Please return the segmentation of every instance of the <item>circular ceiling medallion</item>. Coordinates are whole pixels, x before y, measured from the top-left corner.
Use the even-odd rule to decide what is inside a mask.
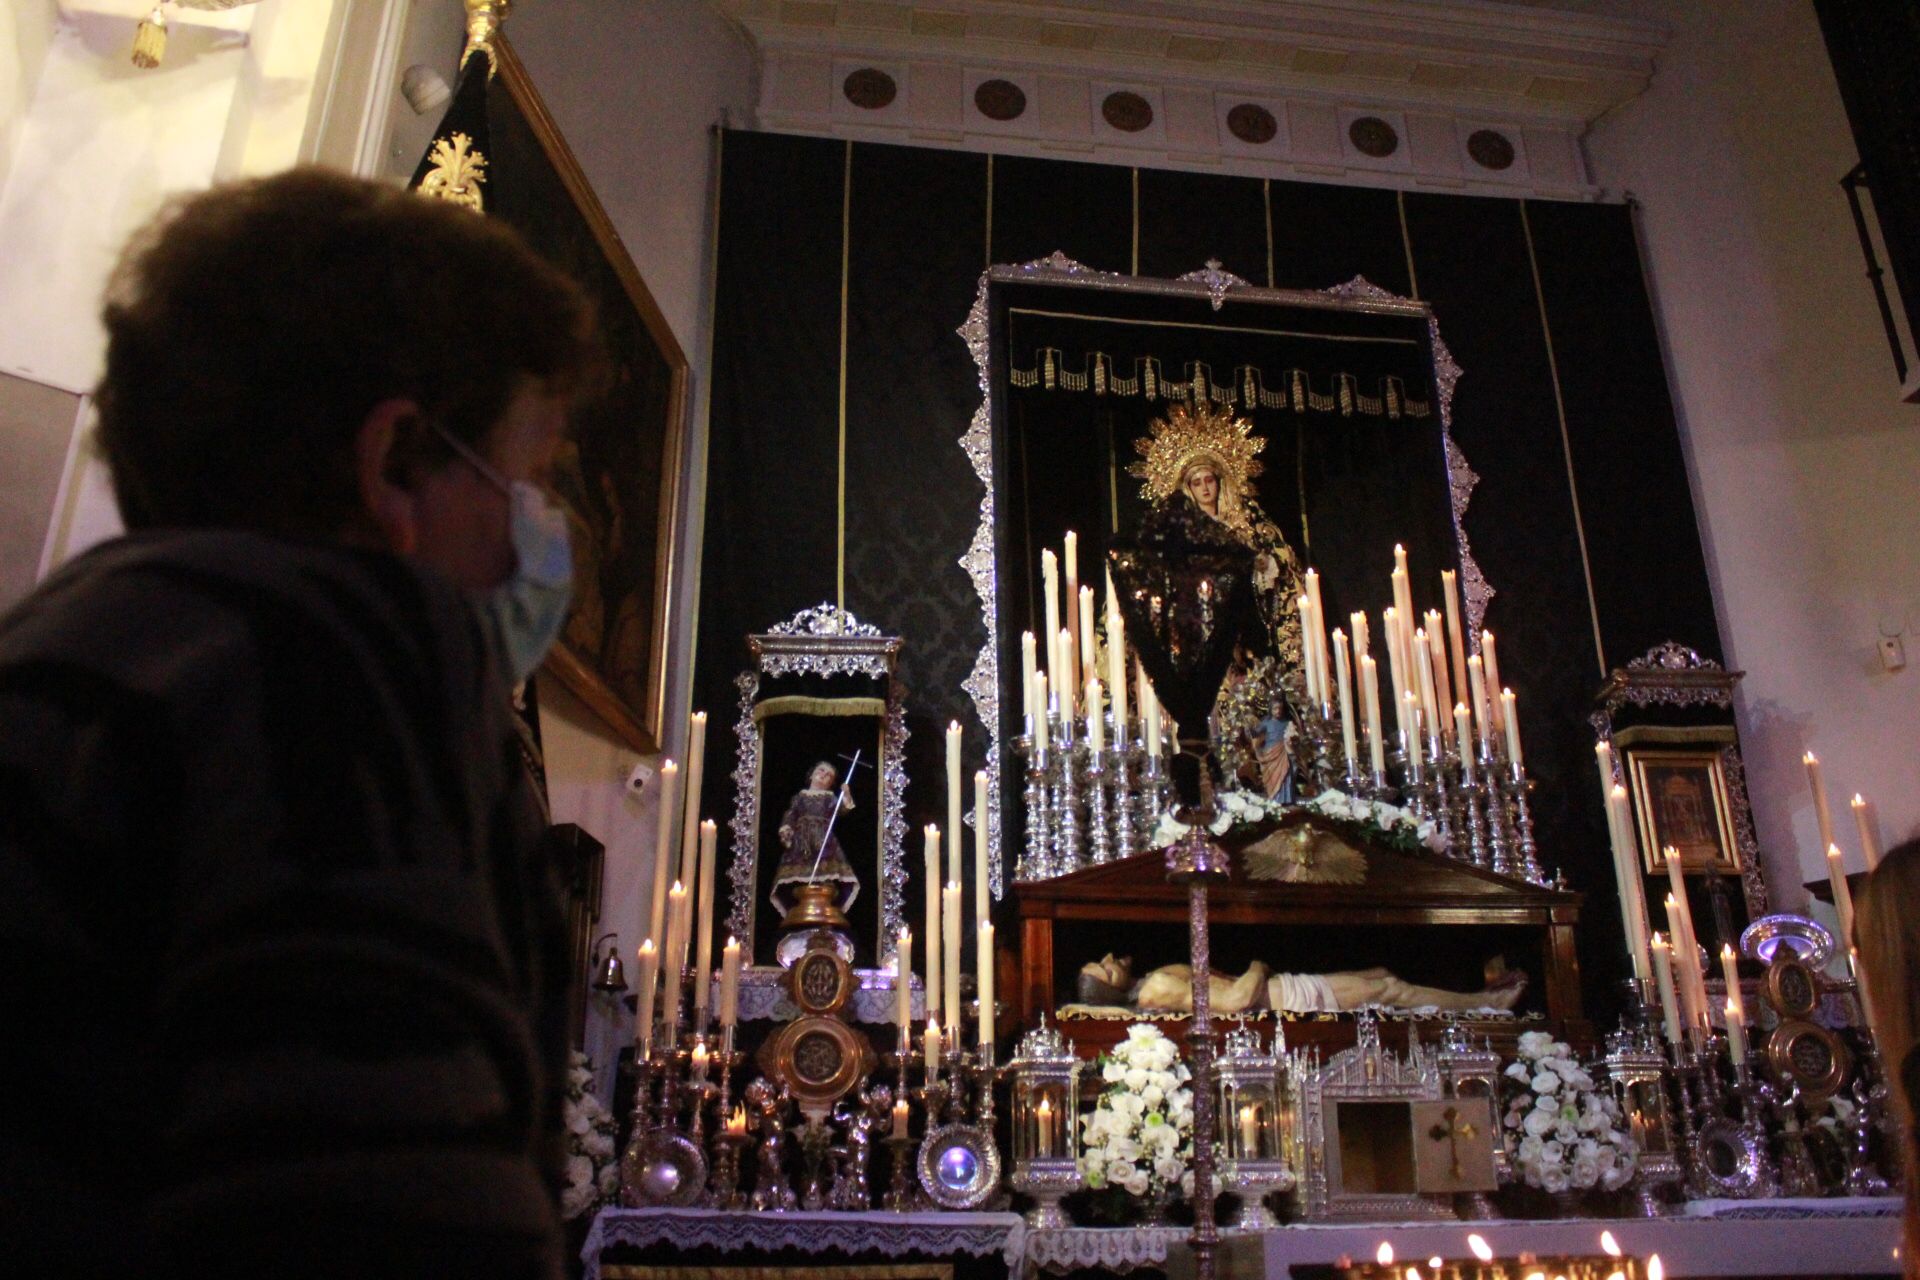
[[[1363,154],[1375,158],[1384,158],[1394,154],[1400,142],[1397,133],[1386,120],[1374,116],[1356,118],[1349,127],[1349,137],[1355,148]]]
[[[1248,144],[1261,145],[1271,141],[1277,134],[1277,122],[1272,112],[1266,108],[1253,103],[1242,103],[1231,109],[1227,117],[1228,128],[1235,138]]]
[[[1149,127],[1154,119],[1152,105],[1141,95],[1128,91],[1118,91],[1107,95],[1102,104],[1102,114],[1107,123],[1117,130],[1130,133],[1139,132]]]
[[[982,115],[994,121],[1004,122],[1016,119],[1025,112],[1027,105],[1026,96],[1021,88],[1009,80],[996,78],[983,81],[976,88],[974,95],[975,105]]]
[[[1474,161],[1484,168],[1495,171],[1507,170],[1515,161],[1515,152],[1512,142],[1504,135],[1492,129],[1480,129],[1470,134],[1467,145],[1469,154]]]
[[[857,107],[870,110],[880,109],[892,104],[897,94],[897,86],[892,76],[875,68],[862,68],[847,75],[843,83],[843,91],[847,99]]]

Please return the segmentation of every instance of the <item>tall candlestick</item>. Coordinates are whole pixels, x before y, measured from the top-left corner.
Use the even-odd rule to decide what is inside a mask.
[[[925,850],[924,882],[925,896],[925,1002],[929,1019],[935,1019],[941,1010],[943,990],[941,979],[942,950],[941,946],[940,859],[940,828],[933,823],[924,828]]]
[[[1840,849],[1834,844],[1828,844],[1826,854],[1830,883],[1841,932],[1842,945],[1854,946],[1854,915],[1852,899]]]
[[[960,982],[963,933],[961,923],[961,884],[951,880],[942,891],[942,975],[945,988],[943,999],[948,1021],[956,1036],[962,1023],[962,1007],[960,1001]]]
[[[1468,679],[1465,661],[1467,653],[1464,643],[1456,573],[1450,569],[1441,573],[1443,598],[1446,618],[1453,686],[1462,695],[1468,690]]]
[[[981,920],[977,928],[977,988],[979,993],[978,1042],[982,1047],[990,1047],[994,1041],[995,961],[994,928],[990,921]]]
[[[1035,675],[1033,700],[1037,711],[1033,719],[1034,747],[1037,752],[1047,750],[1050,738],[1050,728],[1048,694],[1048,675],[1044,672],[1039,672]]]
[[[989,871],[990,867],[989,839],[990,831],[990,814],[988,776],[985,771],[976,771],[974,778],[974,862],[975,910],[976,923],[985,922],[989,917],[991,904]]]
[[[1371,769],[1376,778],[1385,775],[1384,750],[1378,701],[1377,665],[1371,655],[1360,658],[1362,698],[1365,705]]]
[[[1117,595],[1109,572],[1106,579],[1107,595],[1106,621],[1108,654],[1108,695],[1111,700],[1115,730],[1116,746],[1124,747],[1127,741],[1127,727],[1129,706],[1127,688],[1128,655],[1124,635],[1124,626]]]
[[[1860,838],[1867,870],[1871,872],[1877,869],[1882,855],[1874,829],[1868,803],[1861,794],[1855,793],[1850,802]]]
[[[1357,737],[1353,701],[1351,669],[1347,636],[1336,628],[1333,633],[1333,642],[1342,728],[1344,758],[1350,771],[1357,774],[1360,767],[1357,750]]]
[[[679,1019],[679,995],[683,978],[683,969],[681,939],[685,931],[685,887],[676,879],[668,894],[668,943],[662,955],[662,964],[666,1022],[665,1047],[670,1052],[677,1046]]]
[[[1515,710],[1515,695],[1511,689],[1502,689],[1499,701],[1501,711],[1500,718],[1504,728],[1509,762],[1516,769],[1523,768],[1523,758],[1521,742]]]
[[[1149,758],[1159,758],[1162,748],[1162,728],[1158,698],[1146,676],[1143,664],[1136,660],[1136,684],[1142,706],[1143,730],[1146,740],[1146,750]]]
[[[1482,663],[1479,655],[1468,658],[1468,682],[1473,706],[1478,742],[1483,752],[1490,755],[1492,724]]]
[[[1662,1011],[1664,1032],[1669,1043],[1677,1046],[1681,1043],[1682,1033],[1674,986],[1671,949],[1665,938],[1655,933],[1651,942],[1652,965]]]
[[[1065,609],[1075,610],[1080,596],[1080,584],[1078,566],[1078,540],[1076,532],[1068,531],[1064,536]],[[1068,687],[1077,689],[1084,678],[1078,659],[1079,655],[1076,647],[1069,644],[1063,658],[1071,667],[1056,674],[1056,680],[1070,676]],[[1077,623],[1073,615],[1063,620],[1066,629],[1071,631]]]
[[[738,991],[742,962],[742,950],[737,938],[730,936],[723,950],[721,981],[720,1025],[723,1029],[732,1028],[738,1023]]]
[[[1097,670],[1096,630],[1094,626],[1095,610],[1094,589],[1090,586],[1083,586],[1079,588],[1078,607],[1080,671],[1086,676],[1092,676]]]
[[[660,940],[664,946],[668,887],[675,860],[674,834],[678,829],[677,801],[679,768],[672,759],[663,762],[659,772],[659,802],[648,938]]]
[[[1050,549],[1044,549],[1041,555],[1043,590],[1044,639],[1048,647],[1048,671],[1050,679],[1057,684],[1061,678],[1056,641],[1060,628],[1060,598],[1059,569],[1056,554]]]
[[[680,877],[691,888],[697,884],[700,811],[702,799],[707,713],[701,710],[690,717],[686,764],[683,780],[683,821],[680,840],[681,854]]]
[[[1086,733],[1089,751],[1096,756],[1103,752],[1105,748],[1103,716],[1102,712],[1103,692],[1100,680],[1096,677],[1087,680],[1085,693],[1086,713]]]
[[[1813,752],[1809,751],[1802,756],[1814,802],[1819,832],[1820,847],[1824,851],[1835,843],[1831,817],[1820,762]]]
[[[1430,649],[1429,657],[1434,678],[1437,708],[1443,713],[1455,703],[1447,658],[1446,642],[1442,616],[1439,610],[1429,610],[1425,616],[1427,637]],[[1451,724],[1446,724],[1444,732],[1450,738],[1452,731]],[[1442,713],[1441,719],[1444,723],[1448,718]]]
[[[1458,754],[1462,769],[1462,779],[1465,784],[1472,785],[1475,780],[1474,755],[1471,744],[1470,713],[1464,703],[1456,703],[1454,710],[1455,735],[1458,746]]]
[[[952,721],[946,730],[947,836],[947,855],[948,871],[945,879],[958,883],[962,878],[962,733],[957,721]]]
[[[1324,703],[1330,696],[1328,687],[1329,677],[1329,664],[1327,622],[1322,596],[1320,576],[1317,569],[1309,568],[1305,575],[1305,583],[1312,610],[1313,624],[1310,640],[1317,668],[1320,700]]]
[[[717,827],[713,820],[705,820],[699,824],[699,870],[694,990],[696,1030],[705,1030],[710,1003],[712,933],[715,911],[715,869],[717,846]]]
[[[1034,698],[1035,680],[1038,672],[1037,639],[1032,631],[1025,631],[1022,636],[1023,715],[1028,726],[1031,726],[1036,717],[1044,714],[1044,708],[1036,709]]]
[[[1489,708],[1492,719],[1492,728],[1496,734],[1504,729],[1503,708],[1495,695],[1501,688],[1495,638],[1491,631],[1483,630],[1481,634],[1483,670],[1487,688],[1489,692]]]
[[[638,973],[636,1027],[639,1060],[643,1061],[649,1056],[653,1041],[655,1012],[658,989],[658,953],[652,939],[646,939],[638,951]]]
[[[897,937],[895,977],[895,1021],[900,1029],[900,1035],[905,1038],[911,1023],[911,949],[912,935],[910,929],[904,927],[899,930]]]

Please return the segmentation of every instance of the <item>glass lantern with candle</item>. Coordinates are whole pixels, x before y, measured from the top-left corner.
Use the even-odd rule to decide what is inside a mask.
[[[1070,1225],[1059,1205],[1061,1198],[1081,1188],[1082,1179],[1074,1149],[1074,1126],[1079,1110],[1079,1079],[1082,1063],[1072,1045],[1057,1028],[1043,1023],[1020,1039],[1007,1069],[1010,1080],[1013,1165],[1012,1187],[1037,1201],[1025,1218],[1033,1227],[1064,1227]]]
[[[1635,1176],[1630,1187],[1639,1214],[1652,1218],[1671,1212],[1665,1188],[1678,1184],[1685,1173],[1675,1141],[1667,1078],[1669,1073],[1668,1061],[1652,1030],[1623,1027],[1607,1037],[1607,1053],[1602,1061],[1618,1104],[1638,1150]]]
[[[1279,1225],[1266,1202],[1271,1193],[1290,1189],[1296,1181],[1290,1158],[1291,1089],[1284,1065],[1284,1043],[1277,1028],[1272,1050],[1263,1045],[1259,1029],[1243,1025],[1226,1033],[1224,1053],[1216,1062],[1224,1188],[1237,1194],[1240,1204],[1236,1227],[1250,1231]]]

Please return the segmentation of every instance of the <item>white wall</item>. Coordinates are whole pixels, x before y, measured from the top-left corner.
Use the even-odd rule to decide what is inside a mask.
[[[1664,332],[1723,637],[1731,665],[1747,670],[1739,713],[1758,830],[1774,884],[1793,886],[1825,874],[1801,753],[1810,748],[1824,761],[1841,844],[1853,869],[1862,866],[1846,799],[1858,790],[1876,804],[1888,843],[1920,830],[1920,408],[1897,403],[1894,373],[1839,179],[1858,159],[1811,5],[1801,0],[1747,0],[1734,22],[1713,6],[1649,0],[1633,10],[1672,24],[1673,36],[1648,93],[1597,124],[1587,142],[1595,181],[1640,199],[1646,262]],[[1892,674],[1882,671],[1876,645],[1883,624],[1903,631],[1912,666]]]

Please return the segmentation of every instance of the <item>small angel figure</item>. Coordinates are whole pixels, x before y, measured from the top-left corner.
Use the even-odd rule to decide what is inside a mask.
[[[745,1103],[756,1112],[761,1141],[757,1156],[757,1170],[751,1205],[756,1211],[792,1211],[797,1205],[797,1199],[787,1180],[783,1165],[786,1138],[784,1116],[790,1099],[783,1087],[777,1089],[764,1079],[756,1079],[749,1084],[744,1093]]]

